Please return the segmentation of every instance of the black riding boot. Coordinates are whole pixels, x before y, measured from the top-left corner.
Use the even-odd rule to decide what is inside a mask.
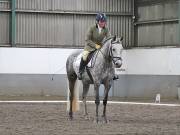
[[[82,74],[84,71],[86,64],[86,63],[83,59],[82,57],[81,59],[80,66],[79,66],[78,79],[81,80],[82,80]]]
[[[113,80],[118,80],[119,78],[119,76],[118,75],[114,75]]]

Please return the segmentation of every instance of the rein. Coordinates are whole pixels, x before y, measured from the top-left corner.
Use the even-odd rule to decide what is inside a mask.
[[[88,68],[93,68],[96,61],[97,57],[99,53],[99,52],[103,55],[104,59],[108,59],[112,60],[115,65],[116,61],[121,60],[122,62],[122,58],[117,56],[113,56],[112,47],[112,45],[117,43],[120,41],[113,42],[115,41],[111,41],[111,43],[108,50],[108,56],[105,55],[101,50],[102,48],[97,50],[96,54],[93,54],[95,55],[91,58],[94,59],[95,56],[95,60],[93,61],[92,59],[91,64],[92,66]],[[113,38],[114,37],[111,37],[107,39],[103,42],[103,45],[109,40]]]

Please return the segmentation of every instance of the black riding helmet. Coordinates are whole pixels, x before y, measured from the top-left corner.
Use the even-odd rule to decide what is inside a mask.
[[[98,13],[96,16],[96,20],[97,22],[101,21],[105,21],[106,23],[107,19],[106,14],[104,13]]]

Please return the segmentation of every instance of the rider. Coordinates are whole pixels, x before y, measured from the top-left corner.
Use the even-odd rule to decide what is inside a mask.
[[[110,37],[111,34],[110,34],[109,30],[106,25],[107,19],[106,14],[104,13],[98,13],[96,16],[96,24],[94,26],[90,27],[90,28],[86,36],[86,45],[85,45],[80,64],[78,76],[79,80],[83,79],[82,78],[82,74],[84,71],[85,67],[87,63],[87,59],[90,53],[95,51],[96,50],[101,48],[102,46],[102,42],[104,38],[106,38]],[[119,78],[115,78],[113,79],[117,79]]]

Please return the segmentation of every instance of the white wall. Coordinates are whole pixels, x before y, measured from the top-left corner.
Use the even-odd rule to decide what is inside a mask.
[[[122,69],[126,69],[125,70],[121,70],[120,74],[128,74],[147,75],[180,75],[180,48],[156,48],[152,49],[133,49],[124,51],[123,58],[124,64],[122,68]]]
[[[0,73],[26,74],[65,74],[66,72],[65,66],[66,60],[69,55],[73,50],[74,49],[60,49],[38,48],[0,48]],[[137,49],[125,50],[123,53],[123,67],[119,70],[118,68],[117,72],[120,74],[127,74],[150,75],[180,75],[180,48],[156,48],[154,49]]]
[[[39,48],[0,48],[0,73],[6,73],[25,74],[65,74],[66,69],[65,66],[66,60],[69,55],[73,50],[71,49],[57,49]]]

